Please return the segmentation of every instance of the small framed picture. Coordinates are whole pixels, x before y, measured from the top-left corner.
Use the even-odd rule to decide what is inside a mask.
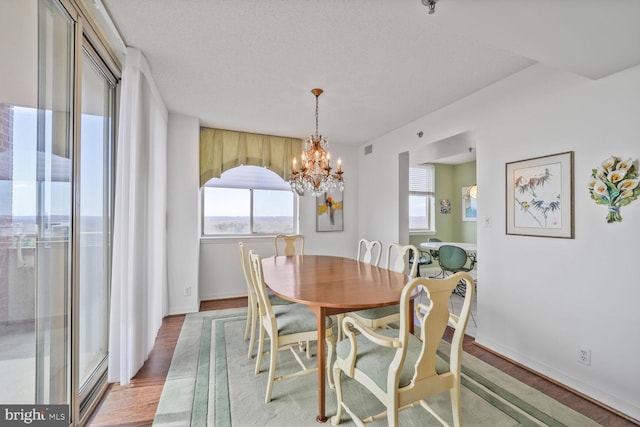
[[[573,151],[506,163],[506,234],[532,236],[564,238],[574,238],[573,158]]]
[[[440,199],[440,213],[443,214],[450,214],[451,212],[451,204],[450,200],[446,199],[442,199],[441,201]]]
[[[462,187],[462,221],[477,221],[477,185],[469,186]]]
[[[343,193],[339,191],[327,192],[316,198],[316,231],[320,232],[335,231],[343,231]]]

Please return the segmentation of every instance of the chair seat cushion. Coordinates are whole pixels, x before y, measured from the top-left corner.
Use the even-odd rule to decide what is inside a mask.
[[[383,318],[392,315],[397,314],[399,317],[400,310],[400,306],[396,304],[388,306],[362,310],[353,313],[362,318],[370,320]]]
[[[288,300],[286,300],[274,294],[269,290],[267,290],[267,295],[268,293],[270,303],[272,306],[281,305],[293,304],[293,302]]]
[[[314,331],[317,330],[317,319],[315,313],[306,306],[301,304],[294,303],[279,307],[277,311],[274,310],[278,327],[278,335],[283,336],[297,333]],[[332,318],[327,315],[325,325],[326,329],[332,328],[333,324]]]
[[[418,258],[418,264],[421,265],[425,265],[430,264],[432,263],[432,259],[424,256],[422,256]],[[409,263],[413,264],[414,260],[412,257],[410,260],[409,258]]]
[[[383,347],[373,343],[361,335],[356,335],[357,351],[356,362],[355,367],[373,380],[376,385],[382,390],[386,392],[387,388],[387,379],[389,367],[396,353],[397,349]],[[422,342],[415,336],[409,333],[408,340],[409,344],[405,361],[400,376],[399,383],[399,387],[403,387],[408,385],[413,377],[415,370],[415,365],[421,350]],[[336,354],[339,359],[347,359],[351,346],[348,338],[339,342],[336,347]],[[376,333],[386,336],[397,338],[399,331],[396,329],[387,329],[385,330],[376,330]]]

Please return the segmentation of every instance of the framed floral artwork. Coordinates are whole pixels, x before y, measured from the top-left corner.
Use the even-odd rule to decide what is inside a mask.
[[[326,192],[316,198],[316,231],[320,232],[333,231],[343,231],[343,199],[341,191],[337,190],[338,191]]]
[[[574,238],[574,230],[573,161],[574,151],[506,163],[506,234],[544,237],[567,238]]]

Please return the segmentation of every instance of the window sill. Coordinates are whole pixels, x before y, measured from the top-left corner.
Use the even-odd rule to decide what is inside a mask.
[[[273,235],[245,235],[213,236],[200,236],[200,243],[205,244],[219,244],[233,242],[237,242],[253,240],[267,240],[271,241],[275,238],[275,234]]]
[[[433,230],[410,230],[409,233],[410,237],[412,235],[422,235],[433,236],[437,234],[437,231]]]

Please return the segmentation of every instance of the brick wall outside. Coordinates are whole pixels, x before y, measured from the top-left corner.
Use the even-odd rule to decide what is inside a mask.
[[[0,103],[0,179],[5,180],[10,180],[12,175],[13,167],[12,169],[13,136],[13,106],[11,105]]]

